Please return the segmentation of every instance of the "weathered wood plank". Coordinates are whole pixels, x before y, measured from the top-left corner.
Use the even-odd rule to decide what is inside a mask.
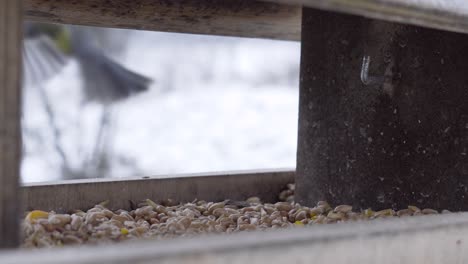
[[[296,192],[296,201],[304,205],[314,205],[317,200],[325,200],[332,204],[350,204],[357,208],[401,208],[410,204],[442,210],[468,211],[467,151],[468,147],[468,77],[464,68],[467,63],[468,51],[468,35],[365,18],[357,16],[308,8],[304,8],[302,40]]]
[[[297,7],[249,0],[175,0],[171,1],[157,0],[140,0],[136,1],[118,0],[111,1],[103,0],[83,0],[79,1],[59,0],[52,1],[46,0],[23,0],[25,7],[25,18],[35,21],[86,25],[174,32],[266,38],[292,40],[300,40],[300,30],[301,8]]]
[[[456,32],[468,33],[468,3],[464,0],[453,0],[449,1],[433,0],[361,0],[357,1],[349,0],[265,0],[266,2],[301,5],[308,7],[359,15],[371,18],[396,22]]]
[[[76,247],[49,250],[4,252],[0,254],[1,264],[26,264],[45,263],[52,264],[131,263],[158,263],[171,264],[194,263],[229,263],[236,264],[255,263],[260,264],[283,263],[319,263],[352,264],[380,263],[385,264],[396,263],[405,264],[426,263],[424,264],[468,263],[468,244],[466,240],[468,236],[468,213],[431,216],[411,217],[368,222],[349,223],[280,230],[273,230],[269,232],[253,232],[228,235],[206,236],[190,239],[178,239],[159,241],[144,241],[125,243],[114,245]]]
[[[19,224],[17,220],[19,203],[17,194],[19,181],[20,155],[21,148],[20,127],[20,93],[21,49],[22,2],[15,0],[2,0],[0,3],[0,248],[10,247],[14,247],[18,245],[18,230]]]
[[[65,212],[77,209],[87,209],[102,201],[110,200],[109,207],[113,209],[130,209],[130,201],[138,202],[149,198],[155,201],[170,199],[183,202],[191,201],[195,199],[211,201],[219,201],[227,199],[242,200],[252,196],[258,196],[264,201],[275,201],[280,191],[289,183],[294,182],[294,170],[265,170],[263,171],[251,171],[222,173],[177,175],[175,178],[159,177],[110,179],[81,180],[28,184],[22,187],[22,196],[27,210],[36,209]]]
[[[300,40],[300,24],[301,18],[300,5],[304,6],[359,15],[367,17],[404,23],[451,31],[468,33],[468,6],[464,0],[447,1],[429,0],[363,0],[359,1],[339,0],[265,0],[261,1],[237,0],[206,0],[202,1],[188,0],[165,1],[161,0],[118,1],[94,0],[73,1],[61,0],[54,1],[44,0],[24,0],[26,18],[36,21],[138,29],[174,32],[266,38],[292,40]]]

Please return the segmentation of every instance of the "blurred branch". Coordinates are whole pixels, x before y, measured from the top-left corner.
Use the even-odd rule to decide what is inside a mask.
[[[71,170],[70,164],[65,152],[60,142],[61,134],[60,130],[57,125],[56,122],[55,114],[53,110],[47,94],[43,86],[41,85],[37,85],[41,100],[43,104],[48,118],[48,122],[53,134],[54,139],[54,147],[59,155],[62,161],[63,167],[64,167],[68,170]]]
[[[37,88],[39,93],[40,99],[44,107],[47,117],[48,122],[53,134],[54,147],[56,150],[62,161],[63,167],[70,169],[69,161],[63,148],[60,142],[61,134],[56,122],[55,114],[46,91],[44,87],[40,83],[41,78],[40,77],[45,70],[40,67],[44,65],[39,65],[32,63],[35,59],[39,64],[42,62],[37,57],[36,50],[32,50],[29,52],[24,52],[25,59],[25,63],[29,66],[31,70],[32,80],[35,80],[35,85]]]
[[[109,156],[111,152],[108,149],[108,145],[111,137],[109,135],[111,129],[112,119],[112,106],[104,106],[99,123],[99,128],[93,150],[88,158],[85,159],[84,166],[87,174],[96,173],[95,178],[100,178],[105,177],[109,170],[108,161]]]

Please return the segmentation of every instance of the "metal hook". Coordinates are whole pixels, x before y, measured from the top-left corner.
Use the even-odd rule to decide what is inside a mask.
[[[363,60],[361,70],[360,76],[361,80],[364,85],[382,85],[384,82],[384,76],[370,76],[369,73],[369,68],[371,60],[370,56],[366,55],[367,56],[363,56]]]

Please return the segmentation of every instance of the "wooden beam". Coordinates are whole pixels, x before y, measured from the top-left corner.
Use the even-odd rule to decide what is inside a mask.
[[[297,168],[295,196],[297,203],[312,206],[319,200],[325,200],[332,204],[350,204],[357,208],[401,208],[410,204],[423,208],[444,209],[459,211],[468,211],[467,151],[468,147],[468,77],[464,69],[468,55],[468,35],[388,22],[321,10],[304,8],[302,32],[300,93]]]
[[[136,29],[188,33],[265,38],[289,40],[300,40],[301,5],[303,6],[358,15],[378,19],[458,32],[468,33],[468,7],[464,0],[449,1],[427,0],[362,0],[358,1],[340,0],[264,0],[260,1],[246,0],[176,0],[172,1],[154,0],[140,0],[136,1],[116,0],[112,1],[100,0],[88,0],[76,1],[58,0],[54,1],[44,0],[23,0],[25,7],[25,15],[27,19],[35,21]]]
[[[300,40],[300,30],[301,8],[299,7],[249,0],[174,0],[170,1],[158,0],[137,0],[133,1],[121,0],[83,0],[79,1],[59,0],[52,1],[46,0],[23,0],[25,8],[25,18],[34,21],[85,25],[148,30],[174,32],[219,35],[278,39],[289,40]]]
[[[420,26],[431,28],[464,33],[468,33],[468,3],[464,0],[443,1],[437,0],[361,0],[357,1],[349,0],[265,0],[265,2],[301,5],[306,7],[317,8],[330,11],[341,12],[363,16],[370,18]]]
[[[19,241],[18,204],[19,206],[18,193],[21,143],[20,118],[20,90],[21,54],[22,2],[15,0],[2,0],[0,3],[0,248],[13,247],[17,246]]]
[[[226,199],[239,200],[244,200],[249,197],[256,196],[267,202],[276,201],[279,193],[286,185],[294,181],[294,170],[264,170],[262,171],[251,171],[203,174],[189,174],[167,177],[161,176],[157,177],[109,179],[78,180],[49,183],[42,183],[26,184],[22,189],[22,196],[27,210],[38,209],[49,211],[69,212],[76,209],[87,209],[92,207],[96,204],[106,200],[110,201],[109,207],[113,209],[130,209],[129,201],[138,202],[149,198],[155,201],[170,199],[182,202],[188,202],[196,199],[210,201],[221,201]]]
[[[419,263],[429,264],[452,263],[468,263],[468,213],[430,216],[408,217],[396,219],[326,225],[300,228],[291,228],[287,230],[278,230],[250,232],[227,235],[213,235],[187,239],[170,239],[159,241],[144,240],[111,245],[69,247],[57,249],[23,250],[0,253],[1,264],[31,264],[40,263],[55,264],[128,263],[163,263],[167,264],[200,263],[212,264],[221,263],[243,264],[248,263],[262,264],[281,263],[324,263],[347,264],[386,263],[414,264]]]

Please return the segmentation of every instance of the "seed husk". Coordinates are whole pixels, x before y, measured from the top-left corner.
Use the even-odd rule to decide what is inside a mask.
[[[352,206],[348,205],[340,205],[336,207],[335,206],[334,212],[336,212],[347,213],[352,211]]]
[[[23,247],[54,247],[75,244],[120,241],[134,239],[141,237],[147,238],[166,239],[178,236],[192,236],[203,233],[232,233],[256,230],[263,230],[336,223],[360,220],[371,220],[376,218],[413,215],[434,214],[439,212],[428,208],[422,210],[414,206],[396,212],[392,209],[387,209],[375,212],[370,209],[354,212],[350,205],[339,205],[333,208],[326,201],[319,201],[316,207],[311,208],[303,206],[293,201],[294,193],[294,185],[290,185],[279,195],[281,199],[278,203],[263,203],[256,197],[252,197],[245,201],[235,201],[211,202],[195,200],[190,203],[177,203],[173,199],[159,204],[149,199],[142,203],[134,203],[138,206],[130,211],[120,209],[115,211],[107,209],[107,205],[99,204],[86,211],[77,210],[70,214],[59,214],[37,210],[29,212],[26,216],[23,223],[24,240]],[[450,213],[446,209],[441,213]]]
[[[433,209],[427,208],[426,208],[422,210],[422,214],[427,214],[425,215],[432,214],[438,214],[439,212]]]
[[[70,215],[66,214],[54,214],[50,215],[49,213],[49,217],[48,219],[50,224],[63,227],[65,225],[70,223],[72,219]]]
[[[392,209],[384,209],[379,211],[374,214],[375,217],[386,217],[395,215],[395,211]]]
[[[208,212],[210,214],[212,214],[215,209],[222,208],[226,205],[225,204],[224,202],[218,202],[220,203],[215,203],[210,206],[209,205]]]
[[[308,216],[307,217],[307,212],[305,210],[301,210],[296,213],[294,219],[295,217],[295,221],[300,221],[307,218]]]
[[[413,211],[414,213],[418,213],[421,212],[421,209],[415,206],[411,205],[409,205],[408,208],[409,209]]]
[[[409,209],[403,209],[398,211],[397,212],[397,216],[401,217],[404,216],[412,216],[414,212],[413,210]]]
[[[344,213],[338,212],[337,213],[330,211],[327,216],[327,218],[328,218],[332,220],[340,220],[344,219]]]
[[[276,209],[280,211],[290,211],[292,209],[292,205],[290,203],[284,202],[279,202],[275,204]]]
[[[261,202],[260,198],[256,197],[251,197],[247,199],[246,202],[252,204],[257,204],[261,203]]]

